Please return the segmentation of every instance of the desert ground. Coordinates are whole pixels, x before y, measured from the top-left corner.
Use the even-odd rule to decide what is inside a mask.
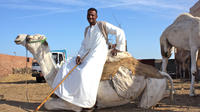
[[[36,83],[35,78],[30,75],[32,74],[10,74],[7,76],[1,77],[0,82],[0,112],[30,112],[36,109],[36,108],[49,93],[52,89],[46,84],[48,83]],[[176,90],[176,92],[174,96],[174,104],[170,102],[170,98],[166,98],[160,101],[156,106],[151,108],[152,109],[142,109],[137,107],[138,101],[139,100],[136,100],[128,104],[116,107],[95,110],[95,112],[148,112],[200,112],[200,84],[195,84],[196,92],[197,96],[193,97],[188,96],[189,92],[190,83],[191,82],[178,79],[174,79],[174,86]],[[43,107],[38,111],[41,112],[66,112],[66,111],[48,111]],[[71,112],[72,111],[68,111],[67,112]]]

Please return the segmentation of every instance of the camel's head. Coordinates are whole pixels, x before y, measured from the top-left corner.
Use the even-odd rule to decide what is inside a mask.
[[[31,52],[38,50],[38,49],[42,44],[47,45],[48,45],[46,41],[46,37],[43,35],[38,34],[34,35],[21,34],[17,36],[15,40],[15,43],[19,45],[20,45],[20,44],[24,46]]]
[[[25,46],[26,42],[26,37],[29,35],[25,34],[21,34],[17,36],[15,40],[15,43],[19,45],[20,44],[24,46]]]

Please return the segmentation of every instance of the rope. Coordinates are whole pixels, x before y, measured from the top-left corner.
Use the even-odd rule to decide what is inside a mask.
[[[34,40],[36,41],[32,40],[34,41],[30,41],[27,43],[35,43],[39,42],[43,43],[48,39],[46,38],[45,38],[41,40]]]
[[[25,80],[26,88],[26,98],[28,102],[30,102],[28,94],[28,80],[27,82],[28,78],[27,67],[27,63],[28,51],[26,47],[26,72],[25,70],[26,78],[26,82]]]
[[[30,102],[28,94],[28,80],[27,82],[28,78],[28,73],[27,69],[28,71],[27,66],[28,53],[27,46],[25,47],[26,49],[26,71],[25,69],[26,77],[26,82],[25,80],[26,88],[26,98],[28,102]],[[42,44],[48,39],[46,38],[45,38],[41,40],[30,41],[27,43],[32,43],[41,42]]]

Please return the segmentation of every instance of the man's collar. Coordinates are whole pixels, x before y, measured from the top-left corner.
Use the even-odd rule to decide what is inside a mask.
[[[95,25],[90,25],[90,27],[94,26],[97,24],[97,20],[95,24]]]

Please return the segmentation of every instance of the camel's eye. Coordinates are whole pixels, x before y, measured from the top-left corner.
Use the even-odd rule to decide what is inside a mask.
[[[19,39],[20,36],[17,36],[16,39]]]

